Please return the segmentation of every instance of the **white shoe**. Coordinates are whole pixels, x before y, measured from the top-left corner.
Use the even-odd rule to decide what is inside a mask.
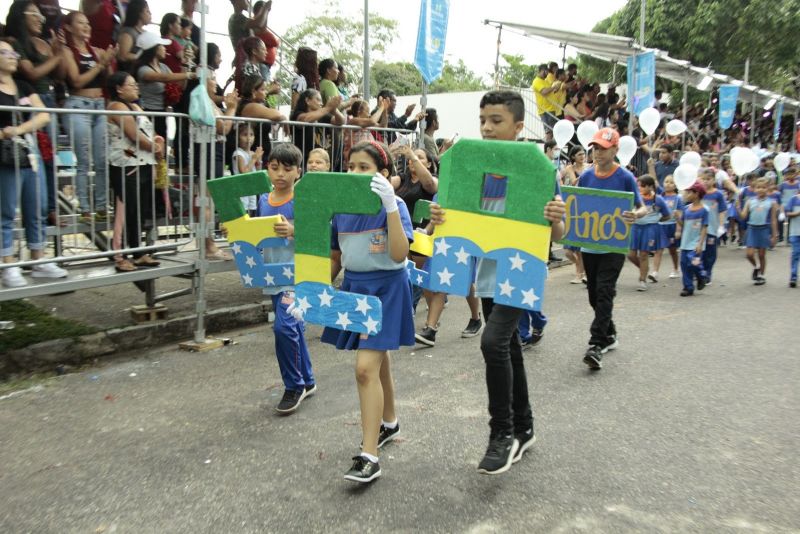
[[[32,272],[31,276],[35,278],[63,278],[68,276],[68,272],[53,263],[42,264],[33,266]]]
[[[675,279],[680,278],[680,273],[677,271],[671,271],[670,275],[669,273],[669,278],[671,279]]]
[[[582,277],[576,277],[570,281],[570,284],[582,284],[583,282],[581,278]]]
[[[640,281],[638,287],[637,286],[637,291],[643,292],[648,290],[647,285],[648,284],[644,281]]]
[[[2,284],[6,287],[13,288],[26,286],[28,283],[23,276],[21,268],[17,267],[11,267],[3,270],[2,277]]]
[[[658,273],[656,272],[652,272],[648,274],[648,278],[651,282],[656,283],[658,282]]]

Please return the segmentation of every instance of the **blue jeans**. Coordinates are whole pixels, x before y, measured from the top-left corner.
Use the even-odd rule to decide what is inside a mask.
[[[46,183],[47,211],[56,211],[56,200],[57,178],[55,173],[54,160],[49,162],[44,162],[43,173]],[[52,157],[56,158],[56,152],[58,133],[58,114],[51,112],[49,124],[43,130],[50,138],[54,153]],[[38,94],[47,108],[57,108],[54,93],[48,93]]]
[[[547,323],[547,318],[543,313],[534,311],[524,311],[520,319],[518,327],[522,341],[524,342],[530,340],[533,335],[533,329],[543,331]]]
[[[8,166],[0,166],[0,217],[2,221],[2,248],[0,248],[0,257],[13,256],[14,251],[13,242],[13,232],[15,225],[15,217],[19,198],[27,245],[30,250],[43,250],[45,241],[45,218],[47,214],[47,197],[45,185],[41,171],[41,160],[39,173],[35,172],[30,168],[20,168],[18,176],[15,167]]]
[[[798,263],[800,263],[800,236],[789,236],[789,242],[792,248],[790,264],[790,276],[791,280],[797,280],[798,270]]]
[[[305,387],[315,384],[315,380],[308,350],[304,337],[305,329],[304,323],[296,320],[292,315],[288,313],[287,308],[294,298],[292,292],[284,292],[271,296],[275,317],[274,327],[275,341],[275,351],[285,389],[302,392]]]
[[[703,268],[702,257],[699,265],[695,265],[691,262],[698,254],[693,250],[689,250],[681,249],[680,254],[680,266],[682,274],[682,280],[684,289],[690,292],[693,292],[695,288],[694,283],[695,278],[699,280],[706,277],[706,273]]]
[[[106,211],[108,185],[106,163],[106,136],[107,120],[105,116],[97,115],[67,114],[64,121],[72,138],[77,161],[76,170],[76,178],[77,194],[81,212],[102,211]],[[68,109],[99,110],[105,109],[104,98],[90,98],[78,96],[72,96],[67,99],[64,107]],[[90,200],[90,191],[93,187],[94,205]],[[90,170],[95,172],[94,179],[90,180]]]
[[[711,281],[712,271],[717,258],[718,237],[708,235],[706,242],[706,247],[702,255],[702,262],[705,275],[707,281]]]

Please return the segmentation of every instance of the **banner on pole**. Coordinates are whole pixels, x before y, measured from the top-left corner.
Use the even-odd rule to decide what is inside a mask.
[[[719,87],[719,127],[722,129],[727,129],[731,127],[738,99],[739,87],[735,85],[730,85],[726,84]]]
[[[421,4],[418,34],[414,64],[418,69],[426,83],[430,84],[440,77],[444,66],[444,54],[449,14],[449,0],[421,0]]]
[[[627,83],[629,99],[629,108],[637,116],[644,110],[654,105],[655,101],[655,57],[653,52],[647,52],[627,58]],[[635,58],[635,82],[633,76],[634,70],[634,56]]]
[[[774,119],[775,121],[774,126],[774,130],[773,134],[776,142],[779,138],[780,132],[781,121],[784,109],[784,105],[783,101],[779,101],[776,106]]]

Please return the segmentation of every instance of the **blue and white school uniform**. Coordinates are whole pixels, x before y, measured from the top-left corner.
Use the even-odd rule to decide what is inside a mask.
[[[383,206],[379,214],[371,216],[366,215],[336,214],[332,222],[332,250],[340,250],[344,279],[340,289],[349,292],[377,296],[382,303],[382,328],[377,334],[369,335],[328,328],[324,328],[321,341],[334,345],[339,349],[355,350],[366,349],[379,351],[396,350],[401,346],[414,346],[415,340],[411,288],[404,259],[395,263],[389,254],[387,215]],[[403,230],[409,242],[413,242],[413,225],[406,205],[398,196],[397,201]]]
[[[727,204],[723,193],[719,190],[714,191],[705,195],[702,200],[703,204],[709,212],[708,232],[706,241],[706,245],[703,254],[703,263],[708,281],[710,281],[713,268],[715,264],[717,256],[718,236],[720,224],[719,219],[720,214],[726,212],[727,208]]]
[[[749,248],[761,248],[766,249],[770,247],[771,229],[771,210],[774,203],[773,199],[768,196],[760,200],[758,197],[753,197],[747,200],[747,204],[749,212],[747,232],[745,246]]]
[[[305,338],[305,323],[297,320],[286,310],[295,301],[293,286],[269,286],[263,289],[263,293],[271,298],[275,315],[273,327],[275,339],[275,351],[284,385],[286,390],[299,391],[316,384]],[[293,198],[281,203],[272,202],[272,194],[260,196],[258,206],[258,216],[283,215],[289,222],[294,220]],[[286,246],[265,248],[263,254],[265,263],[294,263],[294,241],[290,240]]]
[[[241,157],[245,165],[249,167],[252,157],[251,153],[241,148],[237,148],[234,152],[232,158],[232,174],[236,175],[244,172],[239,167],[239,157]],[[252,214],[259,208],[260,200],[256,195],[250,195],[240,198],[244,208],[248,214]]]
[[[670,248],[677,247],[678,244],[675,239],[676,230],[677,226],[677,222],[673,216],[668,220],[659,222],[663,237],[667,244],[666,247]],[[677,211],[683,210],[683,202],[680,194],[675,194],[673,195],[663,195],[662,198],[670,211],[673,215]]]
[[[632,228],[632,234],[630,246],[631,250],[654,252],[668,247],[669,243],[666,239],[659,223],[660,219],[671,216],[671,212],[664,199],[659,195],[655,195],[652,199],[643,199],[644,204],[647,209],[646,215],[636,220]]]
[[[790,280],[796,281],[798,274],[798,263],[800,263],[800,216],[789,219],[788,240],[792,248],[790,262]],[[796,194],[784,204],[784,209],[786,214],[795,213],[800,213],[800,194]]]
[[[709,213],[705,206],[698,210],[694,210],[688,205],[682,212],[682,232],[680,246],[681,251],[680,262],[682,275],[683,287],[690,292],[694,292],[694,279],[705,278],[706,274],[703,269],[702,254],[698,255],[695,251],[699,244],[704,249],[705,243],[700,241],[703,228],[708,226],[709,220]]]

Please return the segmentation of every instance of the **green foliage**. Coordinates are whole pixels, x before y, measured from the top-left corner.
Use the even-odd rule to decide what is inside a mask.
[[[16,327],[11,330],[0,330],[0,353],[10,350],[24,347],[43,341],[55,339],[70,338],[93,333],[95,329],[77,322],[61,319],[53,316],[24,300],[15,300],[0,303],[0,321],[14,321]]]
[[[364,31],[363,14],[356,18],[345,17],[339,9],[339,4],[331,0],[327,0],[321,7],[319,15],[307,17],[303,22],[287,31],[283,38],[294,47],[307,46],[317,50],[319,59],[332,58],[345,67],[351,85],[360,86],[363,78],[363,37]],[[370,26],[369,41],[372,56],[379,57],[385,53],[397,36],[397,21],[370,14],[369,21]],[[289,65],[293,65],[294,57],[288,60]]]
[[[520,55],[501,54],[503,59],[508,64],[499,68],[499,86],[522,88],[529,88],[537,74],[537,65],[529,65],[524,63],[524,56]]]
[[[459,92],[480,91],[487,88],[486,84],[473,72],[467,67],[463,60],[459,59],[457,64],[453,64],[446,61],[443,70],[442,76],[433,83],[429,89],[429,93],[442,93]]]
[[[394,90],[398,96],[415,95],[421,93],[423,80],[418,70],[412,63],[404,62],[387,63],[378,61],[371,66],[371,93],[376,94],[380,89],[389,88]],[[460,60],[457,64],[445,63],[441,77],[429,87],[429,93],[441,93],[479,91],[486,88],[485,83]]]

